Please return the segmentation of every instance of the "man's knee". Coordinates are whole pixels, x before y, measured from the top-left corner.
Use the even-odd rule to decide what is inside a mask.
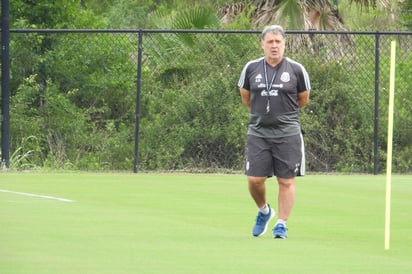
[[[262,177],[248,176],[248,181],[250,185],[260,185],[265,183],[266,177]]]
[[[295,182],[295,178],[294,177],[288,178],[277,177],[277,182],[278,180],[279,185],[286,187],[288,187],[293,186]]]

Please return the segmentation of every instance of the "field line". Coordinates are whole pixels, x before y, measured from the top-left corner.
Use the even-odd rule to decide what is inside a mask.
[[[15,194],[20,195],[32,197],[36,197],[40,198],[47,199],[55,200],[63,202],[74,202],[74,200],[63,198],[51,196],[35,194],[22,192],[10,191],[11,190],[0,189],[0,192],[7,193]]]

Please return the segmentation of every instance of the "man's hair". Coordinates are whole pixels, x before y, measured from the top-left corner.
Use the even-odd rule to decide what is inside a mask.
[[[277,25],[267,25],[263,30],[260,37],[260,38],[262,42],[265,38],[265,36],[268,32],[276,34],[279,33],[281,34],[284,39],[285,37],[285,33],[282,27],[283,26]]]

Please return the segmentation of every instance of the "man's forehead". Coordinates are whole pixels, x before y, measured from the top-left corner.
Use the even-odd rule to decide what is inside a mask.
[[[270,32],[266,33],[266,34],[264,38],[265,41],[274,41],[272,40],[278,41],[283,40],[283,37],[281,33],[275,33]]]

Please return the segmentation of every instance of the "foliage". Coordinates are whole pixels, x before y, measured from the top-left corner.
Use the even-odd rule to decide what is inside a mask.
[[[89,10],[82,8],[80,1],[64,0],[57,0],[53,1],[43,0],[29,1],[19,0],[10,1],[10,16],[11,20],[10,27],[20,27],[24,26],[34,28],[66,28],[99,27],[103,27],[103,21],[101,17],[96,16]]]
[[[91,118],[90,109],[77,107],[66,95],[57,92],[57,86],[49,80],[45,89],[36,80],[36,76],[26,79],[24,84],[20,86],[18,92],[12,99],[12,107],[11,132],[13,132],[13,140],[24,139],[29,133],[37,141],[38,146],[33,148],[25,144],[24,151],[30,151],[24,154],[24,159],[36,166],[43,167],[74,169],[96,169],[107,168],[124,169],[131,164],[132,149],[128,146],[121,145],[121,141],[131,141],[133,133],[131,129],[121,124],[116,125],[108,118],[104,124]],[[20,153],[22,147],[13,148]]]
[[[61,169],[131,169],[134,155],[137,51],[137,35],[132,33],[31,33],[13,33],[11,41],[11,144],[12,148],[11,167],[18,169],[47,167]],[[248,111],[241,103],[236,85],[240,71],[247,61],[262,54],[255,35],[237,34],[172,32],[144,34],[142,78],[140,141],[140,168],[144,170],[169,169],[209,169],[220,168],[242,170],[243,164],[245,135]],[[372,168],[373,135],[374,65],[372,55],[375,44],[345,36],[317,36],[288,42],[289,56],[304,64],[311,76],[313,89],[310,104],[302,110],[302,122],[305,132],[309,170],[320,171],[370,172]],[[48,0],[30,1],[12,0],[12,28],[138,28],[149,27],[159,29],[250,29],[250,18],[254,11],[253,7],[246,8],[228,25],[222,25],[215,12],[224,2],[204,3],[196,0],[194,6],[181,1],[119,0],[114,2],[89,0],[78,1],[60,0],[51,5]],[[411,108],[412,98],[410,92],[411,75],[410,37],[399,38],[399,52],[405,57],[397,62],[397,87],[394,140],[394,168],[401,172],[411,172]],[[381,165],[385,165],[388,54],[382,49],[381,65],[381,84],[379,152]],[[372,9],[359,29],[369,29],[385,11]],[[284,1],[281,7],[287,10],[294,10],[292,1]],[[339,2],[338,9],[348,11],[347,7]],[[381,48],[388,48],[387,40],[383,40]],[[352,15],[360,15],[350,10]],[[361,55],[370,59],[360,59]]]
[[[12,169],[33,169],[37,168],[38,161],[36,161],[36,155],[41,149],[37,139],[35,136],[28,136],[27,138],[22,140],[20,145],[13,153],[10,157],[10,162],[9,167]]]
[[[407,26],[409,12],[407,2],[411,0],[404,1],[402,0],[395,0],[393,1],[374,1],[375,3],[364,5],[364,2],[368,3],[368,1],[339,1],[338,6],[346,25],[348,25],[349,29],[362,31],[363,30],[369,31],[382,30],[388,31],[392,30],[397,31],[404,29],[404,26]]]
[[[412,78],[411,70],[412,64],[411,60],[412,55],[407,47],[410,44],[400,39],[397,42],[396,53],[397,51],[395,70],[395,81],[393,135],[393,169],[402,172],[411,172],[412,168],[411,161],[411,153],[412,139],[410,138],[412,127],[412,123],[410,114],[412,110],[411,106],[412,100],[411,88]],[[392,39],[389,36],[387,40],[383,41],[386,46],[381,58],[382,58],[380,68],[383,73],[381,79],[382,91],[380,94],[380,112],[382,113],[380,123],[380,127],[383,133],[380,137],[379,141],[382,154],[386,153],[387,147],[388,104],[389,100],[389,83],[390,57],[389,50]]]
[[[148,18],[147,14],[151,12],[154,8],[154,0],[118,0],[109,8],[107,8],[104,14],[107,21],[108,27],[113,28],[150,28],[147,18]],[[96,5],[97,7],[100,5]]]
[[[342,62],[332,62],[317,66],[316,61],[302,60],[309,69],[313,87],[310,104],[303,109],[302,122],[305,134],[308,157],[308,164],[309,170],[328,171],[337,170],[355,172],[371,172],[372,157],[370,153],[373,149],[373,125],[368,121],[371,121],[371,100],[372,92],[359,94],[359,90],[353,89],[351,85],[347,84],[351,81],[357,81],[350,74],[342,73],[347,64]],[[365,93],[369,89],[365,88]],[[361,134],[353,134],[357,132]],[[347,163],[351,163],[348,167]]]
[[[412,0],[405,0],[400,3],[401,8],[400,10],[401,16],[400,14],[402,25],[404,25],[407,30],[411,31],[412,29]]]
[[[114,3],[115,4],[119,1],[107,0],[80,0],[80,4],[84,9],[93,11],[96,14],[103,14],[107,12],[112,9]]]
[[[145,169],[184,169],[188,167],[199,168],[217,167],[228,168],[241,168],[244,153],[243,149],[244,129],[239,127],[245,117],[239,107],[240,99],[233,85],[238,76],[236,68],[239,61],[237,48],[243,43],[235,37],[228,38],[217,35],[209,35],[193,34],[189,36],[173,33],[165,33],[149,41],[145,52],[148,56],[146,65],[149,67],[156,66],[157,70],[144,75],[144,79],[149,79],[144,85],[150,88],[150,92],[143,94],[144,112],[141,127],[141,159],[146,159],[140,163]],[[192,26],[201,23],[202,28],[217,21],[201,18],[215,18],[210,15],[200,15],[198,9],[194,9],[177,17],[176,26]],[[204,52],[208,53],[208,61],[222,69],[210,71],[208,76],[216,80],[212,83],[203,82],[199,77],[208,65],[204,61]],[[227,52],[224,59],[220,58],[221,51]],[[227,50],[232,46],[232,50]]]
[[[57,38],[55,42],[55,50],[49,52],[44,56],[45,61],[44,70],[46,75],[50,75],[53,81],[59,84],[59,89],[67,94],[72,101],[79,107],[90,110],[95,119],[111,119],[118,120],[130,118],[132,114],[130,111],[133,108],[135,85],[131,80],[135,74],[135,68],[134,61],[130,57],[134,50],[134,40],[130,37],[126,36],[112,35],[101,35],[97,34],[81,35],[72,34]],[[113,47],[106,47],[110,44]],[[65,76],[70,74],[70,78]]]
[[[121,145],[124,140],[131,143],[133,139],[133,129],[127,125],[134,122],[135,83],[133,81],[136,75],[134,38],[130,36],[123,36],[118,40],[116,35],[99,37],[95,35],[72,34],[64,35],[30,33],[23,35],[13,35],[11,41],[11,75],[12,111],[11,124],[13,156],[19,159],[23,146],[18,147],[20,140],[25,140],[30,136],[38,140],[39,148],[29,149],[30,153],[24,153],[24,160],[29,160],[35,165],[41,167],[84,169],[123,169],[131,166],[132,150],[133,146],[125,146]],[[39,2],[34,6],[22,1],[13,1],[13,26],[38,28],[102,26],[101,18],[82,8],[75,1],[63,1],[57,6],[52,6],[48,3]],[[48,19],[49,13],[44,13],[47,8],[56,13],[52,20]],[[113,48],[107,47],[109,43]]]

